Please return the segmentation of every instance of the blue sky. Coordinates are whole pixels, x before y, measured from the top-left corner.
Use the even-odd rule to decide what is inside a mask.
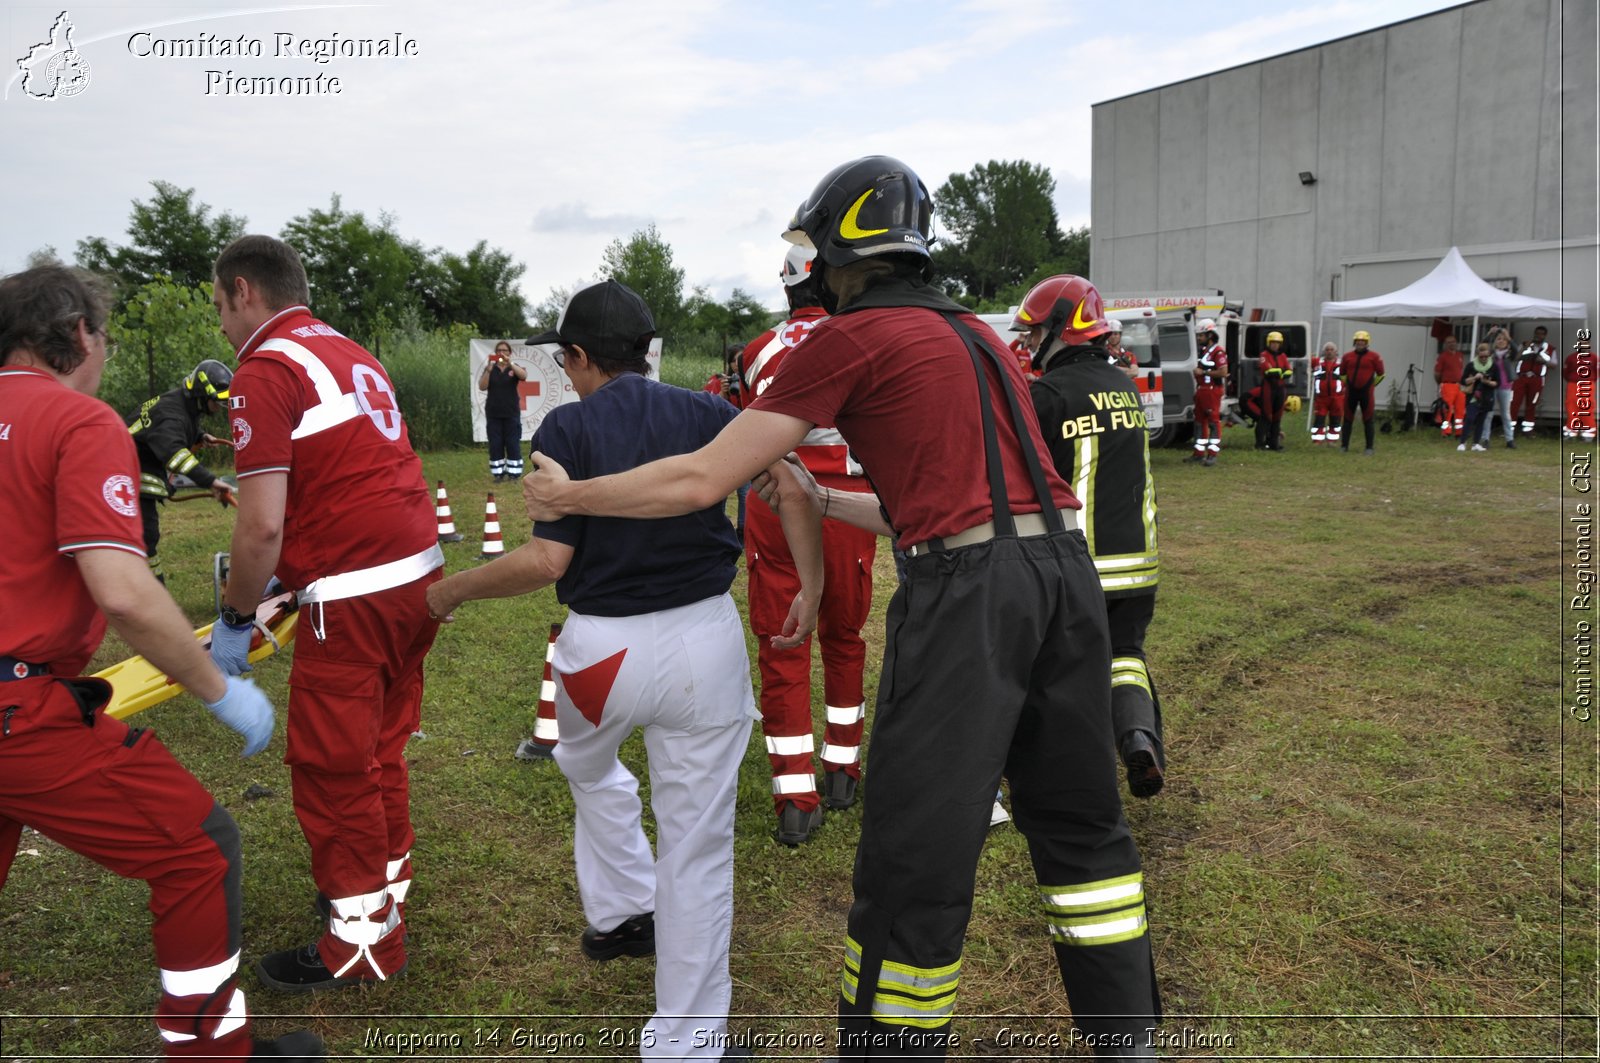
[[[209,4],[104,3],[67,7],[91,80],[77,96],[38,101],[21,92],[14,62],[45,38],[63,6],[12,2],[0,16],[8,81],[1,106],[7,217],[0,231],[0,273],[19,269],[31,251],[50,244],[69,260],[78,239],[99,235],[120,243],[133,199],[146,197],[155,178],[195,189],[199,200],[247,217],[251,230],[277,233],[287,220],[340,194],[345,209],[392,216],[402,236],[460,252],[484,238],[527,264],[523,287],[530,301],[595,274],[604,246],[653,221],[669,242],[690,286],[703,284],[722,297],[736,285],[777,306],[782,223],[825,171],[850,157],[878,153],[900,156],[934,189],[950,175],[991,159],[1025,159],[1051,168],[1063,225],[1088,224],[1091,104],[1453,6],[1451,0],[1341,0],[1279,3],[1081,2],[1074,0],[873,1],[790,4],[712,0],[531,2],[514,7],[475,2],[290,5],[222,1]],[[296,41],[400,36],[416,41],[417,55],[398,58],[273,58],[279,32]],[[208,69],[245,77],[339,77],[340,94],[269,97],[207,93]],[[202,33],[261,41],[262,57],[137,55],[155,40],[194,40]]]

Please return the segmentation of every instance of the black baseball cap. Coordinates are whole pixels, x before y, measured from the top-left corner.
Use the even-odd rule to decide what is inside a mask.
[[[642,298],[626,285],[613,279],[593,283],[574,292],[567,302],[555,328],[529,338],[526,345],[557,344],[579,346],[591,355],[614,360],[623,360],[643,356],[656,329],[652,314]]]

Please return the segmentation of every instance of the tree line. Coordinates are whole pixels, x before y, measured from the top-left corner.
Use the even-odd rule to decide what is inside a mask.
[[[278,235],[297,249],[306,267],[315,314],[381,354],[385,340],[436,333],[515,336],[553,325],[574,286],[555,288],[531,306],[520,291],[525,265],[483,239],[461,254],[404,238],[393,215],[348,211],[336,194],[326,207],[310,209],[290,219]],[[112,327],[127,355],[107,370],[108,401],[121,408],[168,387],[204,357],[232,359],[211,307],[212,264],[223,247],[247,231],[247,218],[199,202],[195,190],[157,179],[149,199],[133,201],[123,243],[95,236],[77,242],[76,265],[107,277],[115,291]],[[1024,161],[991,161],[950,177],[934,192],[937,232],[932,255],[937,280],[950,295],[978,312],[1005,312],[1038,280],[1060,271],[1088,275],[1089,229],[1061,230],[1054,203],[1055,181],[1046,167]],[[746,343],[778,318],[754,295],[738,287],[720,300],[704,285],[689,286],[668,242],[652,223],[606,246],[594,275],[619,280],[638,291],[655,313],[659,333],[670,356],[719,360],[726,345]],[[59,260],[53,248],[31,255],[30,263]],[[781,247],[774,241],[774,282]]]

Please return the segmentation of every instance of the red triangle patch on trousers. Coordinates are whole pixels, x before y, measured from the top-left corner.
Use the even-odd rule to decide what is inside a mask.
[[[625,647],[613,655],[583,669],[574,672],[561,674],[564,689],[576,708],[592,725],[598,728],[605,705],[627,651]]]

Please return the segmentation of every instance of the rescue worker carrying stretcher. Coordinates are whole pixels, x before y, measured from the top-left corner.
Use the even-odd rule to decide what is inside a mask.
[[[201,462],[193,450],[202,447],[231,445],[201,428],[201,420],[204,414],[222,415],[226,412],[233,372],[223,363],[211,358],[200,362],[182,385],[145,401],[129,421],[128,430],[134,439],[141,471],[139,499],[148,565],[159,581],[166,581],[157,553],[160,533],[160,508],[175,491],[173,476],[183,475],[202,488],[209,489],[224,506],[232,502],[233,488]]]
[[[82,674],[110,623],[131,647],[196,695],[222,723],[244,736],[246,757],[261,752],[274,734],[273,706],[250,680],[226,677],[208,660],[185,615],[149,573],[140,539],[133,445],[119,416],[94,396],[113,346],[107,337],[105,295],[78,273],[51,265],[0,280],[0,507],[7,547],[0,554],[0,816],[0,887],[5,883],[23,825],[120,875],[148,883],[154,954],[162,992],[153,1017],[167,1058],[215,1060],[261,1058],[323,1060],[323,1040],[303,1030],[268,1041],[254,1040],[244,992],[238,985],[242,928],[241,837],[233,817],[172,755],[153,732],[105,715],[111,684]],[[126,1045],[116,1058],[145,1058],[143,1046]],[[120,940],[127,926],[105,928]],[[126,968],[126,946],[113,962]]]

